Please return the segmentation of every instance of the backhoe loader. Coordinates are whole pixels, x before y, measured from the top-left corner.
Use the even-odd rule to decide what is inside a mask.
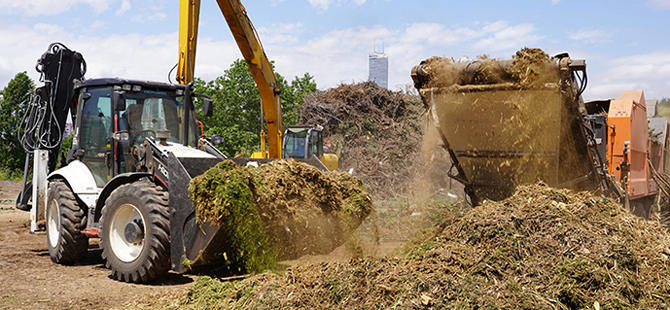
[[[101,237],[102,256],[114,279],[135,283],[151,281],[171,270],[182,272],[207,263],[225,247],[224,228],[205,220],[196,218],[194,205],[188,193],[189,182],[194,177],[202,174],[225,158],[206,137],[198,137],[193,101],[197,97],[204,98],[205,115],[211,115],[213,103],[207,97],[193,92],[193,66],[195,62],[199,1],[182,0],[180,10],[180,43],[177,84],[110,78],[84,79],[86,64],[81,54],[71,50],[59,43],[54,43],[38,61],[38,71],[42,72],[44,85],[35,91],[31,100],[31,107],[22,123],[21,137],[25,148],[32,160],[32,167],[27,164],[23,188],[16,205],[31,211],[31,232],[37,231],[37,222],[44,220],[50,259],[59,264],[74,264],[84,259],[87,253],[89,237]],[[219,5],[258,85],[268,131],[268,159],[230,159],[240,166],[262,164],[281,157],[282,113],[274,73],[244,9],[238,0],[218,0]],[[56,170],[55,162],[68,113],[72,117],[74,124],[73,146],[67,157],[66,166]],[[301,160],[326,171],[316,156]],[[27,182],[30,167],[32,170],[32,183]],[[33,206],[27,205],[27,196],[32,196]]]

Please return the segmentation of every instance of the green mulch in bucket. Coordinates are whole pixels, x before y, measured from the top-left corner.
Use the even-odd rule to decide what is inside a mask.
[[[307,254],[326,254],[344,243],[372,210],[372,202],[361,180],[346,173],[336,172],[323,172],[310,165],[289,159],[279,160],[257,167],[239,167],[230,161],[223,161],[202,175],[192,179],[189,190],[194,201],[197,218],[209,220],[225,229],[231,248],[222,250],[229,262],[250,272],[255,273],[274,268],[277,261],[294,259]]]

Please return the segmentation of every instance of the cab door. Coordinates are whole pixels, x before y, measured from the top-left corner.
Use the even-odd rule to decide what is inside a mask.
[[[76,121],[77,135],[76,141],[73,141],[73,148],[80,149],[83,154],[81,160],[91,171],[95,179],[97,187],[103,187],[111,178],[111,168],[112,164],[111,155],[112,133],[114,125],[113,120],[111,99],[112,87],[90,87],[84,90],[80,95]]]
[[[308,141],[308,156],[304,157],[308,159],[311,155],[315,155],[319,160],[323,154],[322,135],[320,130],[310,129],[307,137]]]

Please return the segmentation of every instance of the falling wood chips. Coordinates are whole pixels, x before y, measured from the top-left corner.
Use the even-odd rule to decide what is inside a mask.
[[[347,173],[335,172],[323,172],[310,165],[288,159],[279,160],[257,167],[242,168],[229,161],[223,161],[200,176],[193,178],[189,190],[196,206],[196,214],[199,219],[207,219],[225,229],[232,247],[224,250],[229,263],[242,267],[249,272],[259,272],[273,268],[277,261],[292,259],[308,254],[326,254],[344,243],[351,234],[372,211],[372,202],[361,180]]]

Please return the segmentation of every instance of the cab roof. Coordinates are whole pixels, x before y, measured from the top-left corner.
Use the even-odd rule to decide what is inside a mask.
[[[75,87],[76,88],[95,86],[117,86],[126,84],[135,85],[139,85],[143,88],[150,88],[172,90],[182,89],[186,89],[186,85],[165,83],[164,82],[150,81],[131,80],[127,79],[115,78],[96,78],[94,79],[88,79],[81,81],[76,82]]]

